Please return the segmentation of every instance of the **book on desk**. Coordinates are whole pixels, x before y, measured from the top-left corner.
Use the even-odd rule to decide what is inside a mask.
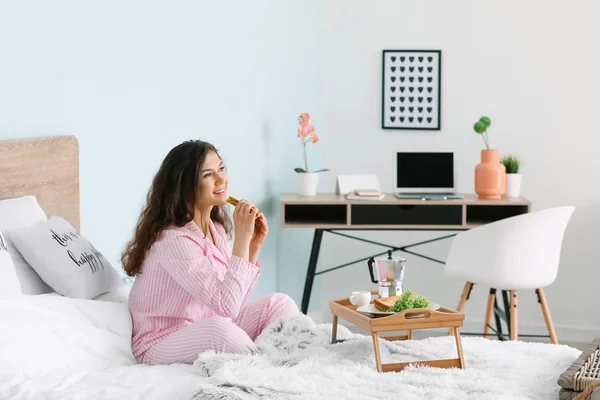
[[[380,192],[378,189],[356,189],[352,192],[345,195],[347,200],[361,200],[359,201],[368,200],[381,200],[385,198],[385,194]]]

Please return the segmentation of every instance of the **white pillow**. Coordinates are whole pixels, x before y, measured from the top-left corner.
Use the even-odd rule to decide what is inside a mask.
[[[93,300],[102,301],[114,302],[127,304],[129,295],[132,287],[125,285],[122,287],[114,290],[100,295],[94,298]]]
[[[18,250],[48,285],[58,293],[66,297],[92,299],[103,293],[111,291],[124,285],[119,274],[109,261],[86,239],[72,227],[70,223],[62,218],[53,215],[48,221],[26,228],[9,230],[9,234]]]
[[[15,269],[23,294],[38,294],[51,293],[52,289],[47,285],[31,267],[19,252],[13,245],[9,234],[6,234],[6,230],[17,228],[26,228],[38,223],[46,221],[47,218],[43,210],[38,203],[35,196],[25,196],[23,197],[0,200],[0,230],[5,233],[5,241]]]
[[[9,382],[24,378],[33,380],[47,376],[64,375],[102,370],[106,368],[136,364],[131,349],[132,322],[127,306],[123,304],[68,298],[53,294],[31,296],[24,295],[19,298],[0,300],[0,370],[0,382]]]
[[[21,287],[15,271],[14,265],[10,256],[6,242],[1,232],[0,233],[0,299],[18,296],[22,294]]]

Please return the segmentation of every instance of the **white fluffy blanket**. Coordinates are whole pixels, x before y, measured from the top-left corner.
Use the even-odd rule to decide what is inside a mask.
[[[250,356],[209,352],[200,354],[194,365],[207,384],[193,396],[193,400],[206,399],[283,399],[287,400],[308,399],[475,399],[479,400],[498,399],[558,399],[557,377],[581,354],[579,350],[563,345],[517,342],[503,342],[475,337],[462,337],[466,370],[408,366],[402,372],[378,373],[375,368],[371,336],[352,333],[340,324],[337,337],[348,339],[345,343],[330,344],[331,324],[316,325],[309,317],[300,314],[282,318],[272,323],[255,341],[261,353]],[[379,340],[383,363],[435,359],[457,358],[454,337],[443,336],[419,340],[392,342]]]

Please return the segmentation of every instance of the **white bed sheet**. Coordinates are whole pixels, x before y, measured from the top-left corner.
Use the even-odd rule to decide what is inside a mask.
[[[182,364],[149,366],[137,364],[131,352],[131,340],[132,324],[127,304],[119,302],[72,299],[54,294],[19,296],[0,300],[0,400],[35,400],[138,399],[165,399],[169,400],[190,399],[195,392],[207,384],[205,378],[195,373],[192,365]]]
[[[153,366],[136,364],[130,347],[132,326],[127,304],[105,301],[72,299],[54,294],[19,296],[0,300],[0,400],[103,399],[166,399],[170,400],[189,399],[195,391],[203,385],[203,378],[195,373],[192,365],[180,364]]]
[[[64,376],[47,376],[42,379],[30,380],[15,375],[11,381],[0,383],[0,399],[21,400],[89,400],[139,400],[169,400],[190,399],[195,392],[206,384],[201,376],[194,373],[193,365],[181,364],[170,365],[136,365],[115,367],[100,371],[87,371],[75,373]]]

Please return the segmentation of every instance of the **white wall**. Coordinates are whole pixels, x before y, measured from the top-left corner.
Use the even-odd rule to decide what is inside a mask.
[[[571,203],[578,207],[566,234],[559,278],[546,292],[560,335],[587,339],[598,334],[600,313],[596,312],[599,250],[600,190],[594,183],[600,162],[596,156],[600,138],[594,115],[600,104],[598,4],[590,0],[570,3],[533,1],[392,1],[364,2],[353,0],[191,2],[128,1],[83,2],[53,1],[0,2],[0,140],[74,133],[80,141],[82,230],[115,264],[136,220],[150,181],[168,149],[187,138],[202,138],[218,145],[229,166],[232,194],[256,201],[267,213],[272,231],[263,254],[264,271],[255,296],[277,289],[290,294],[300,303],[312,237],[312,230],[279,230],[278,193],[296,190],[294,168],[301,165],[300,148],[295,134],[297,113],[310,111],[322,141],[309,149],[310,161],[333,170],[321,176],[320,191],[333,191],[336,174],[363,172],[378,173],[384,190],[394,191],[394,150],[444,148],[456,151],[459,190],[473,192],[473,170],[483,143],[472,130],[472,123],[484,113],[492,118],[491,145],[524,158],[523,195],[532,200],[534,210]],[[443,128],[437,132],[386,131],[380,130],[381,49],[441,49],[443,53]],[[365,263],[317,277],[310,311],[327,316],[327,301],[357,289],[372,288]],[[448,305],[456,304],[463,284],[440,281],[441,266],[409,255],[406,285]],[[383,248],[325,234],[319,270],[378,252]],[[543,331],[543,320],[533,294],[521,294],[521,321],[532,330]],[[372,239],[401,245],[433,236],[429,233],[411,234],[372,232],[359,234]],[[475,290],[467,309],[467,320],[478,324],[483,318],[486,290]],[[423,247],[426,254],[444,259],[449,241]]]
[[[321,145],[324,166],[332,168],[332,172],[322,176],[320,191],[333,192],[336,174],[370,172],[378,175],[385,191],[395,190],[395,151],[402,149],[451,149],[456,153],[459,191],[472,193],[474,189],[474,170],[484,144],[471,127],[481,115],[491,116],[492,125],[489,135],[492,146],[519,156],[524,160],[522,194],[533,202],[533,210],[569,204],[578,206],[565,237],[559,277],[546,293],[560,339],[588,340],[600,333],[599,293],[597,286],[600,276],[600,188],[598,184],[600,133],[596,117],[600,104],[600,28],[597,23],[600,7],[596,1],[561,2],[533,1],[406,1],[382,0],[375,2],[348,0],[328,0],[324,5],[325,32],[323,50]],[[381,130],[381,57],[383,49],[441,49],[443,55],[442,131],[417,131]],[[327,300],[347,296],[352,290],[373,289],[365,263],[316,277],[310,312],[329,318]],[[440,277],[443,266],[404,253],[408,260],[405,285],[441,303],[456,306],[464,283],[443,281]],[[282,266],[279,289],[291,291],[300,302],[312,236],[309,230],[288,230],[284,232],[282,253],[290,261]],[[333,236],[325,233],[318,271],[385,250],[380,247]],[[533,293],[521,293],[520,304],[521,333],[546,333],[540,308]],[[481,331],[487,295],[487,288],[476,288],[465,310],[469,331]],[[370,232],[360,236],[398,245],[411,243],[436,235],[429,233],[396,233]],[[421,250],[431,256],[445,259],[450,242],[425,245]]]
[[[80,145],[81,231],[116,265],[136,221],[151,180],[168,151],[183,140],[200,139],[215,143],[228,164],[231,194],[257,202],[271,221],[278,221],[277,193],[289,189],[288,175],[280,172],[293,169],[288,153],[296,150],[296,116],[301,112],[314,110],[317,105],[321,8],[318,1],[278,1],[274,0],[242,1],[106,1],[98,2],[61,0],[0,2],[0,140],[70,134],[77,136]],[[276,245],[279,227],[274,223],[262,254],[263,274],[252,297],[274,291],[276,286]],[[307,56],[299,57],[304,48]]]

